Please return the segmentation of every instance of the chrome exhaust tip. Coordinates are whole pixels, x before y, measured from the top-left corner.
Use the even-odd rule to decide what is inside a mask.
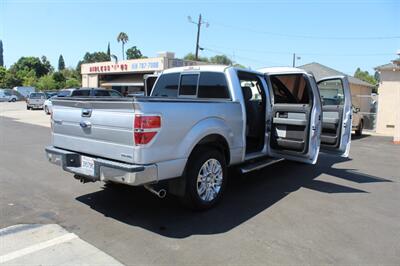
[[[152,193],[156,195],[160,198],[162,199],[166,197],[167,191],[165,189],[155,190],[152,186],[148,185],[144,185],[145,189],[146,189]]]

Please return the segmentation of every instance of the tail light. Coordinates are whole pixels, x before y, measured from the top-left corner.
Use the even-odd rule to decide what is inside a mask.
[[[135,145],[144,145],[149,143],[156,135],[161,127],[161,117],[159,116],[147,115],[135,115],[134,126],[134,137]]]

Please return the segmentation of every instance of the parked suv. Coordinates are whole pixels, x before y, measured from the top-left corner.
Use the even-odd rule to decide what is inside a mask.
[[[27,106],[27,110],[36,109],[43,109],[44,103],[46,99],[47,98],[45,93],[41,92],[34,92],[29,94],[26,100]]]
[[[96,88],[79,88],[81,89],[76,89],[72,91],[70,96],[73,97],[124,97],[119,92],[112,89]]]

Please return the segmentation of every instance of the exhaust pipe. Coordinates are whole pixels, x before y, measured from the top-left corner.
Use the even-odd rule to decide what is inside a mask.
[[[165,189],[155,190],[152,186],[148,185],[144,185],[145,190],[146,189],[152,193],[156,195],[160,198],[162,199],[165,198],[167,193]]]
[[[82,176],[75,174],[74,177],[76,179],[80,181],[80,182],[86,184],[84,183],[95,182],[98,180],[91,178],[87,178],[89,177]]]

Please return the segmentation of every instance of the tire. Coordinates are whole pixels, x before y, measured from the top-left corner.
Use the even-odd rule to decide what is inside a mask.
[[[44,109],[45,112],[48,116],[50,113],[47,106],[45,106]]]
[[[16,99],[14,98],[12,98],[11,102],[16,102]]]
[[[356,131],[355,130],[355,135],[358,136],[362,136],[363,128],[363,121],[361,120]]]
[[[30,107],[28,106],[25,108],[28,110],[30,110]]]
[[[186,182],[184,195],[181,199],[184,205],[195,210],[203,210],[211,208],[221,200],[225,190],[227,182],[227,170],[226,161],[222,153],[211,147],[201,147],[196,149],[190,157],[187,165],[184,178]],[[210,172],[210,167],[212,168]]]

